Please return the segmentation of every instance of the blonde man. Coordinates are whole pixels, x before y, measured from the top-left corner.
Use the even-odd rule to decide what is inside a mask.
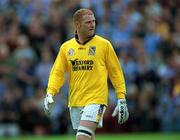
[[[64,43],[61,47],[50,74],[49,79],[47,90],[47,94],[44,103],[46,112],[49,112],[51,106],[54,101],[53,96],[57,94],[64,83],[64,78],[65,72],[68,72],[69,78],[69,99],[68,103],[73,129],[77,129],[76,140],[95,140],[95,131],[97,127],[102,127],[103,117],[107,105],[108,97],[108,85],[107,81],[108,75],[115,89],[117,96],[118,101],[115,109],[112,116],[118,115],[118,121],[120,124],[125,122],[129,116],[125,98],[126,89],[125,84],[123,73],[117,57],[110,42],[107,40],[95,34],[95,17],[92,11],[88,9],[80,9],[74,13],[73,18],[76,33],[74,38],[71,39]]]

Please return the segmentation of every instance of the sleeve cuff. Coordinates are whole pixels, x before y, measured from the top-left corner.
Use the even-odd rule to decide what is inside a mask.
[[[117,95],[117,98],[120,99],[125,99],[125,94],[121,93]]]
[[[49,89],[48,87],[47,92],[48,93],[52,95],[52,96],[56,95],[56,91],[52,89]]]

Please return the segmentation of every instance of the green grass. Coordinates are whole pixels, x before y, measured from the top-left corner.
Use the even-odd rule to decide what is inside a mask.
[[[163,133],[139,133],[141,134],[133,133],[130,133],[126,134],[108,134],[98,135],[96,136],[96,140],[180,140],[180,132],[179,134],[177,133],[161,134]],[[0,140],[75,140],[75,136],[73,135],[60,135],[58,136],[26,136],[16,137],[10,138],[0,137]]]

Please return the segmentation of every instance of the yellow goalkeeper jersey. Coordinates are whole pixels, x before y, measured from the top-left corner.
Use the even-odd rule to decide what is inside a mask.
[[[108,85],[107,78],[109,77],[115,89],[116,95],[117,93],[117,98],[125,98],[126,89],[125,84],[123,73],[118,59],[110,42],[107,40],[97,35],[96,35],[89,40],[89,41],[84,44],[81,44],[74,38],[64,43],[60,48],[60,50],[50,73],[47,90],[47,92],[53,95],[57,94],[64,83],[65,76],[65,72],[68,71],[69,89],[69,93],[68,106],[70,107],[75,106],[79,107],[80,106],[85,106],[89,104],[102,104],[107,105],[108,99]]]

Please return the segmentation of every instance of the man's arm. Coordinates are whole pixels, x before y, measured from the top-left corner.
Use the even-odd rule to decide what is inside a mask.
[[[63,86],[65,78],[65,75],[67,64],[65,56],[65,53],[63,49],[63,45],[60,49],[60,50],[55,61],[50,73],[48,82],[47,93],[48,93],[54,96],[54,95],[58,93],[60,88]]]
[[[66,69],[67,65],[65,55],[63,48],[62,46],[55,61],[50,73],[48,83],[47,92],[46,96],[44,100],[44,109],[47,114],[49,114],[49,112],[51,108],[53,103],[54,103],[53,96],[58,93],[60,88],[63,86],[64,82]]]
[[[122,124],[128,120],[129,114],[125,97],[126,92],[126,88],[125,83],[123,72],[120,65],[119,61],[115,52],[110,42],[108,42],[108,46],[106,59],[106,63],[108,71],[109,77],[115,89],[115,91],[117,95],[118,100],[117,102],[117,106],[116,106],[112,115],[114,118],[117,114],[118,116],[118,123]]]
[[[115,88],[115,92],[116,92],[118,100],[119,99],[123,99],[125,98],[126,90],[124,77],[119,61],[115,52],[110,42],[108,42],[107,47],[106,59],[106,63],[108,71],[108,74],[110,79],[112,83],[114,88]]]

